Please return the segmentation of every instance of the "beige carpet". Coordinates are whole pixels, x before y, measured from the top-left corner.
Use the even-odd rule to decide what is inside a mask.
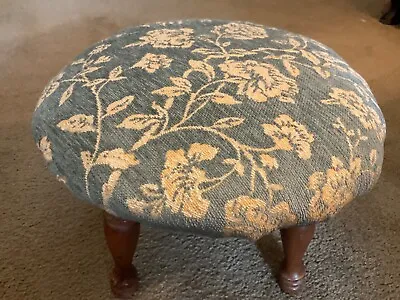
[[[111,261],[103,238],[101,212],[74,199],[70,193],[50,175],[32,141],[30,130],[30,117],[37,99],[46,81],[74,56],[90,44],[126,26],[152,21],[199,17],[244,20],[280,27],[310,36],[331,46],[362,74],[370,84],[386,116],[388,127],[385,163],[381,179],[377,187],[368,195],[354,202],[337,218],[319,227],[306,258],[309,273],[307,287],[301,299],[400,299],[400,34],[400,29],[382,25],[377,22],[381,1],[373,0],[172,0],[101,1],[70,0],[0,0],[0,299],[28,299],[111,299],[108,287],[107,274]],[[282,257],[280,245],[275,235],[266,237],[256,246],[241,240],[215,240],[146,228],[142,234],[136,260],[141,278],[141,288],[135,299],[286,299],[275,283],[273,275]]]

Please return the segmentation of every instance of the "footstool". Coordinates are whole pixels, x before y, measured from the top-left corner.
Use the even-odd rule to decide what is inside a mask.
[[[111,275],[111,288],[117,296],[129,296],[137,287],[137,273],[132,261],[139,235],[139,223],[216,237],[242,237],[253,241],[280,228],[285,256],[279,278],[279,284],[284,291],[292,294],[298,291],[306,273],[302,258],[313,236],[316,223],[334,216],[356,197],[370,190],[378,179],[381,171],[385,133],[384,118],[366,81],[330,48],[309,38],[282,30],[245,22],[233,22],[217,20],[187,20],[143,25],[125,30],[90,47],[67,66],[47,85],[36,107],[33,118],[33,132],[35,140],[51,170],[77,197],[105,210],[105,234],[115,265]]]

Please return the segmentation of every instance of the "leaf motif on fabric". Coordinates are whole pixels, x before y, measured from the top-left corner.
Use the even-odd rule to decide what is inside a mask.
[[[276,59],[280,60],[284,61],[282,60],[287,60],[291,61],[296,59],[296,57],[292,55],[282,54],[280,55],[269,55],[263,58],[266,59]]]
[[[320,60],[313,54],[312,53],[305,50],[300,50],[303,57],[304,57],[314,64],[314,65],[318,65],[320,64]]]
[[[176,97],[184,94],[188,91],[186,90],[188,89],[175,86],[166,86],[168,87],[164,87],[157,90],[152,91],[152,94],[155,94],[169,97]]]
[[[85,59],[81,58],[82,59],[79,59],[71,63],[73,64],[70,65],[76,65],[85,63]]]
[[[241,125],[244,121],[245,120],[244,118],[232,117],[226,117],[228,118],[223,118],[215,122],[211,127],[213,128],[217,128],[222,129],[229,128]]]
[[[65,131],[73,133],[79,133],[92,132],[96,131],[96,129],[94,125],[94,118],[92,115],[78,114],[68,118],[70,119],[60,121],[57,125],[57,127],[64,131]]]
[[[293,46],[293,48],[297,48],[301,45],[300,42],[293,38],[289,38],[289,44]]]
[[[118,183],[120,177],[122,173],[120,170],[117,170],[112,172],[107,182],[103,184],[102,189],[103,204],[106,205],[108,201],[112,195],[113,192]]]
[[[222,104],[231,105],[240,104],[241,102],[236,100],[230,95],[224,93],[218,92],[216,92],[211,95],[211,101],[218,104]]]
[[[300,70],[292,63],[288,60],[283,60],[283,64],[286,69],[289,73],[290,74],[294,77],[296,77],[300,75]]]
[[[107,165],[111,167],[113,169],[119,169],[124,170],[128,168],[136,165],[140,163],[139,162],[136,158],[134,154],[130,153],[126,153],[122,148],[116,148],[116,149],[104,151],[100,153],[95,163],[95,164],[100,165]]]
[[[198,161],[210,160],[214,159],[218,152],[219,152],[219,148],[206,144],[205,144],[196,143],[192,144],[187,153],[188,158],[194,158]]]
[[[159,105],[154,101],[153,100],[151,107],[155,110],[157,111],[157,117],[161,119],[165,114],[166,112],[164,108]]]
[[[82,164],[85,170],[88,170],[90,167],[92,159],[92,155],[91,152],[87,151],[83,151],[82,153],[81,151],[81,156]]]
[[[177,77],[170,77],[170,79],[174,84],[176,86],[185,90],[185,91],[190,92],[191,90],[192,85],[189,80],[185,79],[187,78]]]
[[[74,89],[75,83],[73,83],[66,89],[68,90],[65,90],[60,99],[59,106],[60,106],[66,102],[64,101],[66,101],[70,98],[72,94]]]
[[[126,109],[133,101],[134,100],[134,96],[126,96],[119,100],[112,103],[107,107],[105,116],[110,116],[115,114]]]
[[[204,48],[197,48],[192,51],[192,53],[197,53],[205,55],[216,55],[220,54],[220,53],[212,49]]]
[[[102,56],[98,58],[94,63],[95,64],[105,63],[110,61],[111,59],[111,57],[109,56]]]
[[[122,67],[120,66],[115,67],[112,71],[111,70],[109,74],[109,78],[111,81],[115,81],[125,78],[123,77],[119,77],[122,73]]]
[[[84,70],[83,69],[83,73],[87,74],[90,73],[94,72],[102,68],[103,67],[96,66],[92,66],[88,68]]]
[[[209,81],[210,81],[215,78],[215,72],[213,67],[209,64],[205,62],[196,60],[189,60],[189,64],[193,70],[194,71],[200,72],[206,75]]]
[[[44,100],[56,91],[60,84],[58,81],[54,81],[57,79],[53,79],[46,87],[42,93],[35,108],[36,109],[41,105]],[[62,72],[61,74],[63,74]],[[58,75],[57,77],[59,77]]]
[[[144,145],[151,139],[152,139],[153,135],[158,131],[160,123],[156,123],[158,124],[151,125],[149,129],[145,131],[141,138],[131,147],[131,151],[133,151],[140,147]]]
[[[101,44],[97,46],[88,54],[91,55],[97,54],[101,52],[102,52],[107,49],[112,45],[110,44]]]
[[[92,80],[88,82],[83,85],[85,87],[91,87],[96,86],[106,81],[106,79],[102,78],[97,78],[99,79]]]
[[[261,163],[262,161],[263,166],[266,166],[270,168],[270,169],[274,168],[278,168],[278,164],[277,159],[267,154],[264,153],[260,155]]]
[[[325,79],[329,78],[331,74],[330,73],[328,70],[325,70],[318,66],[314,66],[313,68],[321,77]]]
[[[286,40],[271,40],[274,42],[281,45],[288,45],[288,41]]]
[[[238,161],[237,159],[229,158],[228,159],[224,159],[223,163],[230,165],[233,165],[237,163]]]
[[[137,130],[141,130],[146,128],[152,125],[159,124],[160,122],[160,116],[156,115],[135,114],[128,117],[124,120],[120,124],[115,127],[119,128],[123,128]]]
[[[164,109],[169,110],[172,106],[174,102],[174,98],[172,97],[168,98],[167,98],[164,105]]]

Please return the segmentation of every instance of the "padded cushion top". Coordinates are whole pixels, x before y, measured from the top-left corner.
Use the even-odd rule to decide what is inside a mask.
[[[34,137],[51,169],[77,197],[103,208],[119,217],[171,228],[219,236],[226,235],[242,236],[254,239],[277,228],[323,220],[336,213],[355,197],[369,190],[377,179],[381,170],[385,132],[384,118],[366,82],[336,53],[322,44],[300,35],[251,23],[210,20],[189,20],[138,26],[124,31],[100,42],[86,50],[67,66],[49,83],[40,99],[33,117]]]

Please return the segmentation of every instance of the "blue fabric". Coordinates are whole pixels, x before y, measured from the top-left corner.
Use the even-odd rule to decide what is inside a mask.
[[[378,179],[382,166],[385,123],[383,116],[365,80],[332,50],[318,42],[296,34],[251,23],[210,20],[189,20],[166,23],[158,23],[131,28],[100,42],[86,50],[56,76],[45,89],[33,116],[33,131],[35,139],[51,169],[78,198],[98,206],[119,217],[170,228],[220,236],[241,236],[254,239],[281,227],[323,220],[335,214],[357,196],[368,191]]]

